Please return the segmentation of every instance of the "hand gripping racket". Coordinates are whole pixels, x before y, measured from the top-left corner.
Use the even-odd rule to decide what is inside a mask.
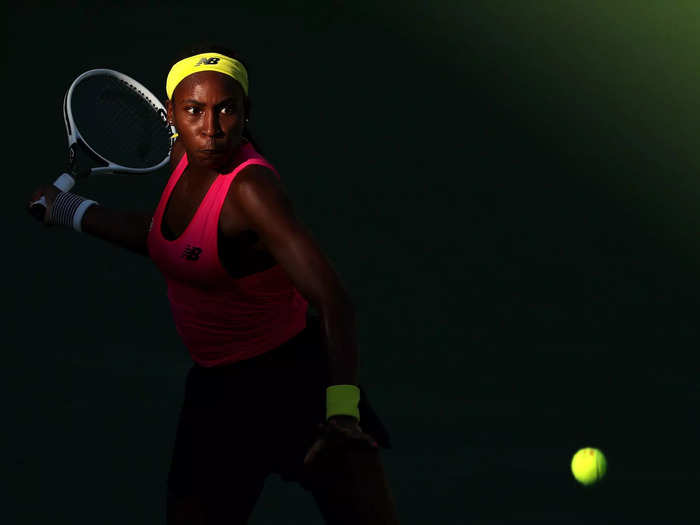
[[[126,75],[110,69],[93,69],[83,73],[74,80],[65,95],[63,105],[63,114],[68,140],[68,168],[53,183],[60,191],[69,191],[77,180],[93,174],[129,174],[148,173],[159,169],[168,163],[174,130],[167,122],[167,112],[162,103],[143,85]],[[30,204],[30,211],[38,220],[42,220],[46,209],[46,201],[43,196]]]

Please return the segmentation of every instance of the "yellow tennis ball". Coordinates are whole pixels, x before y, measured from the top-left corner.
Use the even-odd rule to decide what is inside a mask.
[[[585,485],[590,485],[602,479],[606,472],[607,464],[604,454],[599,449],[587,447],[576,452],[571,461],[571,469],[574,476],[579,482]]]

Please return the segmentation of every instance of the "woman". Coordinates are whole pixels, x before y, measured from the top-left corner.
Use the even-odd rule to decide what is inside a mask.
[[[86,208],[75,205],[84,198],[43,185],[32,194],[30,203],[43,195],[48,201],[44,224],[59,224],[67,210],[83,210],[77,222],[81,230],[151,258],[165,277],[175,326],[195,362],[188,373],[168,480],[167,524],[247,523],[268,474],[276,473],[310,491],[327,523],[398,523],[379,455],[379,447],[390,448],[389,437],[358,384],[354,310],[342,283],[310,233],[295,216],[275,169],[256,149],[247,128],[250,111],[247,70],[232,50],[209,45],[188,51],[172,67],[166,81],[168,119],[178,132],[171,154],[171,175],[152,216],[109,210],[95,203]],[[309,314],[309,302],[320,312],[320,318]]]

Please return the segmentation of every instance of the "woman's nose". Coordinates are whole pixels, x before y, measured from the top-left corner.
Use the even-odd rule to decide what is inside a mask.
[[[205,117],[203,127],[203,134],[210,136],[216,135],[220,130],[219,124],[218,120],[213,112],[209,112]]]

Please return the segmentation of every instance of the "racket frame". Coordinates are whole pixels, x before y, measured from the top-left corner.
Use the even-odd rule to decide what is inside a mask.
[[[69,172],[64,172],[54,181],[53,185],[63,192],[70,191],[76,182],[76,178],[85,178],[93,174],[105,175],[112,174],[136,174],[153,172],[165,166],[170,161],[170,153],[159,163],[150,167],[142,168],[130,168],[110,161],[95,151],[82,137],[75,123],[72,113],[72,95],[75,88],[81,81],[88,77],[106,74],[114,77],[123,82],[131,89],[135,91],[151,104],[163,121],[163,125],[169,127],[170,143],[171,148],[175,131],[174,126],[168,125],[166,109],[158,98],[142,84],[129,76],[114,70],[103,68],[98,68],[84,72],[74,79],[64,96],[63,107],[63,114],[68,142]],[[78,144],[85,149],[84,150],[93,160],[106,164],[106,166],[98,166],[85,170],[74,169],[76,161]],[[45,197],[41,196],[38,200],[30,203],[30,211],[37,220],[42,221],[47,204]]]
[[[155,111],[163,121],[163,125],[168,127],[171,138],[175,131],[174,127],[168,125],[167,112],[164,106],[154,94],[139,82],[124,74],[114,70],[102,68],[87,70],[75,79],[64,96],[63,115],[68,141],[69,166],[73,167],[77,156],[76,148],[79,144],[92,159],[98,162],[106,164],[106,166],[98,166],[72,175],[82,178],[92,174],[130,174],[149,173],[165,166],[169,161],[171,155],[167,155],[158,164],[144,168],[132,168],[115,163],[106,158],[97,152],[85,141],[75,123],[72,113],[72,95],[77,85],[85,79],[93,76],[106,75],[112,76],[124,83],[152,105]]]

